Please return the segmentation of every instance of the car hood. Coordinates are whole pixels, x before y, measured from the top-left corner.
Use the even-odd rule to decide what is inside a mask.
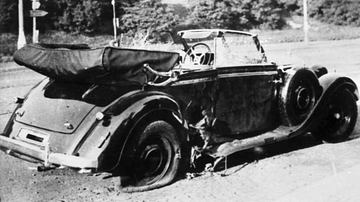
[[[17,115],[15,120],[24,124],[56,132],[65,133],[74,133],[79,126],[90,112],[96,107],[105,107],[115,100],[115,99],[129,91],[132,87],[123,87],[123,88],[108,86],[103,86],[92,84],[75,83],[46,79],[31,91],[21,107],[17,109],[16,113]]]

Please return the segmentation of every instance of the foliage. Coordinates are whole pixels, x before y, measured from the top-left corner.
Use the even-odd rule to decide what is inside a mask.
[[[180,4],[171,5],[163,4],[161,0],[116,0],[116,15],[120,20],[119,32],[124,33],[148,32],[165,30],[176,31],[181,29],[194,28],[221,28],[241,30],[256,29],[280,29],[286,24],[284,19],[294,14],[302,15],[303,4],[303,0],[197,0],[189,1],[190,8],[184,6]],[[64,31],[68,33],[107,34],[111,34],[113,30],[113,7],[110,0],[40,0],[41,5],[39,9],[49,12],[46,16],[37,18],[37,29],[42,33],[52,30],[57,30]],[[309,4],[308,9],[309,16],[320,20],[324,22],[339,25],[343,25],[360,26],[360,1],[354,0],[308,0]],[[18,29],[17,25],[18,18],[17,7],[18,1],[10,0],[0,0],[0,27],[1,33],[5,33],[10,32],[15,33]],[[26,17],[24,19],[25,32],[32,32],[32,18]],[[31,0],[23,0],[25,14],[31,9]]]
[[[308,0],[308,15],[312,18],[314,18],[330,24],[341,25],[360,26],[360,12],[359,14],[360,6],[360,1],[356,0]],[[303,0],[279,0],[285,2],[288,7],[294,12],[299,15],[302,15],[303,11]]]
[[[205,28],[214,28],[239,29],[262,28],[266,28],[275,29],[280,28],[284,25],[284,21],[282,17],[283,5],[276,0],[245,0],[241,1],[233,0],[203,0],[193,7],[193,14],[192,18],[194,22]]]
[[[251,11],[253,15],[253,19],[252,20],[255,26],[257,26],[261,28],[270,29],[278,29],[282,28],[285,24],[285,21],[283,17],[284,7],[285,6],[281,4],[276,0],[254,0],[250,2],[252,6]]]
[[[124,8],[125,13],[122,17],[120,26],[121,32],[126,33],[131,33],[136,34],[134,33],[140,32],[144,30],[148,30],[150,32],[157,31],[155,32],[168,31],[172,31],[175,26],[179,23],[179,17],[173,13],[173,9],[167,5],[161,3],[161,0],[150,0],[146,1],[142,1],[135,3],[133,7],[128,7]]]
[[[177,15],[181,21],[186,21],[188,17],[190,14],[190,9],[181,4],[172,4],[168,5],[174,15]]]
[[[279,2],[282,6],[283,4],[284,9],[287,15],[288,14],[293,14],[293,13],[297,14],[301,14],[302,12],[302,6],[303,0],[279,0]]]
[[[55,29],[75,33],[111,33],[113,26],[113,7],[110,0],[43,0],[44,4],[43,9],[48,10],[51,15],[48,19],[51,19],[54,23],[51,29]],[[174,26],[174,23],[177,23],[176,16],[172,14],[172,10],[159,0],[142,1],[138,0],[116,0],[116,17],[120,17],[121,21],[120,28],[122,32],[135,31],[150,27],[156,30],[170,28]]]
[[[101,14],[101,2],[97,1],[89,0],[62,0],[60,1],[56,1],[58,9],[57,11],[60,15],[57,17],[55,26],[61,30],[73,32],[93,32],[99,22],[99,18]]]
[[[3,55],[8,56],[6,55],[11,55],[15,52],[17,47],[16,46],[18,38],[16,35],[5,33],[1,33],[0,36],[0,56]]]
[[[310,7],[309,15],[325,22],[334,24],[339,25],[347,25],[360,26],[360,12],[359,14],[360,6],[360,1],[348,0],[309,0],[309,9]]]
[[[239,1],[226,0],[220,1],[207,0],[203,0],[198,2],[193,8],[191,19],[193,20],[194,24],[198,24],[201,28],[220,28],[237,29],[241,29],[248,28],[248,17],[250,13],[249,9],[244,9],[241,13],[241,9],[240,5],[245,4]],[[246,6],[241,6],[244,8]]]
[[[0,28],[1,32],[6,32],[11,30],[12,31],[17,29],[17,28],[12,21],[14,18],[18,19],[16,18],[17,12],[17,2],[16,2],[9,0],[0,0]]]

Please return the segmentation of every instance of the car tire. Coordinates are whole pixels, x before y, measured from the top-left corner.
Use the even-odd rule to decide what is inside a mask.
[[[337,92],[332,95],[326,111],[324,112],[326,113],[319,125],[314,135],[318,138],[330,143],[340,142],[346,140],[350,135],[354,128],[356,124],[358,113],[357,105],[356,100],[352,92],[345,88],[337,89]]]
[[[318,79],[314,72],[308,69],[302,68],[303,69],[291,70],[285,73],[284,78],[284,85],[280,88],[279,109],[283,125],[288,126],[294,126],[299,124],[305,120],[308,116],[315,105],[320,94],[321,87],[319,83]]]
[[[143,130],[139,130],[132,144],[132,153],[130,159],[132,162],[129,184],[121,189],[125,192],[134,192],[145,191],[162,187],[167,185],[174,181],[178,173],[180,164],[180,156],[181,146],[179,138],[173,126],[164,121],[154,121],[146,126]]]

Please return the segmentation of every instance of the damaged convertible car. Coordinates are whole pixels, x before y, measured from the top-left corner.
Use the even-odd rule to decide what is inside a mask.
[[[28,159],[36,160],[48,167],[63,166],[95,172],[110,172],[122,179],[122,184],[124,191],[142,191],[161,187],[171,183],[194,163],[193,152],[209,156],[214,159],[213,166],[233,153],[292,138],[301,134],[311,133],[317,138],[330,142],[337,142],[346,140],[354,129],[357,117],[358,90],[356,84],[348,77],[328,72],[325,67],[282,66],[269,62],[257,36],[246,32],[216,29],[179,31],[178,35],[183,45],[175,44],[179,51],[149,50],[144,48],[106,47],[94,48],[81,44],[30,44],[18,50],[13,57],[16,62],[48,77],[31,89],[26,96],[16,98],[17,107],[0,136],[0,148],[9,154]]]

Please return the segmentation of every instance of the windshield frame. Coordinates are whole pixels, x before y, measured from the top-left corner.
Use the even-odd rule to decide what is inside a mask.
[[[218,54],[216,50],[217,50],[216,43],[216,39],[223,38],[225,35],[230,34],[248,36],[252,38],[254,46],[255,46],[257,50],[260,55],[261,61],[261,63],[265,63],[267,62],[267,58],[264,50],[260,43],[259,38],[258,40],[257,34],[254,34],[249,32],[233,30],[221,29],[194,29],[192,30],[188,30],[180,31],[177,33],[180,38],[184,48],[183,50],[185,53],[189,51],[189,49],[191,49],[190,41],[195,41],[202,42],[206,40],[214,40],[213,44],[212,45],[212,49],[214,50],[215,58],[219,53]],[[215,61],[213,65],[212,64],[213,68],[216,68],[220,66]],[[238,64],[241,65],[241,63]]]

